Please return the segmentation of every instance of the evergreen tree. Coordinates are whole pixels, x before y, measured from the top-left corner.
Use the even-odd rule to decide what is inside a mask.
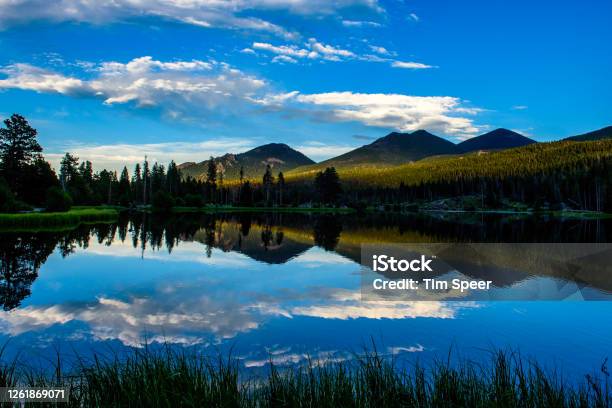
[[[24,189],[22,195],[22,199],[27,203],[38,206],[44,206],[47,189],[59,186],[58,180],[56,174],[49,163],[40,155],[39,155],[32,164],[26,167],[24,175],[24,181],[26,186],[31,186],[33,187]]]
[[[327,204],[336,204],[342,191],[339,177],[335,168],[333,167],[328,167],[325,171],[317,173],[315,180],[315,185],[321,202]]]
[[[285,184],[285,181],[284,176],[282,172],[279,172],[278,176],[278,180],[277,184],[279,193],[279,205],[282,206],[283,204],[283,192]]]
[[[141,167],[139,163],[136,163],[134,170],[134,172],[131,183],[133,196],[133,201],[137,202],[141,202],[142,198],[143,185]]]
[[[269,205],[270,201],[270,192],[274,182],[274,178],[271,171],[271,167],[268,163],[268,165],[266,165],[266,170],[265,172],[262,180],[265,191],[266,203],[266,205]]]
[[[167,190],[171,195],[177,196],[181,194],[181,176],[180,171],[177,166],[173,159],[168,166],[166,177]]]
[[[124,206],[129,206],[132,201],[132,193],[130,183],[129,173],[127,167],[124,166],[120,176],[118,187],[117,196],[120,204]]]
[[[143,165],[143,205],[147,205],[149,202],[149,198],[151,195],[150,190],[150,175],[149,164],[146,156],[145,155],[145,159]]]
[[[33,163],[37,159],[43,150],[36,140],[37,132],[34,128],[32,128],[24,117],[14,113],[10,118],[4,120],[5,127],[0,129],[0,175],[4,177],[10,188],[19,198],[23,197],[26,186],[24,182],[24,175],[26,167]]]
[[[74,156],[67,152],[61,161],[60,166],[60,181],[62,189],[66,192],[70,191],[69,190],[69,186],[74,180],[78,174],[78,157]]]
[[[217,174],[217,167],[213,157],[211,156],[208,162],[206,177],[206,185],[208,198],[209,202],[215,202]]]

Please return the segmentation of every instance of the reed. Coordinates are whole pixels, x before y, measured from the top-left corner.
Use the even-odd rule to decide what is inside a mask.
[[[239,369],[239,360],[231,357],[215,358],[198,356],[166,347],[161,351],[137,350],[123,357],[102,358],[96,355],[89,363],[81,359],[71,374],[62,373],[59,357],[52,375],[35,374],[14,362],[3,363],[0,372],[0,385],[67,387],[70,391],[70,407],[100,407],[119,406],[142,407],[367,407],[609,407],[611,401],[606,364],[602,365],[599,376],[587,376],[582,384],[567,383],[556,372],[547,372],[536,363],[524,360],[519,354],[501,351],[491,353],[491,360],[485,365],[467,361],[459,364],[435,363],[428,367],[417,365],[398,365],[396,360],[371,351],[343,363],[311,361],[302,366],[282,369],[272,364],[266,375],[251,378]]]
[[[77,208],[64,212],[45,212],[0,214],[0,228],[4,229],[25,228],[31,229],[70,226],[76,226],[81,223],[102,222],[111,222],[116,220],[119,213],[115,208]]]

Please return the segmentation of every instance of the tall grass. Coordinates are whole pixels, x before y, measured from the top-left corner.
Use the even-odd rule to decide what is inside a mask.
[[[344,363],[311,361],[304,366],[282,369],[272,364],[267,374],[256,377],[240,372],[238,360],[230,357],[213,359],[175,351],[167,348],[162,351],[136,351],[124,358],[115,357],[108,359],[97,357],[88,362],[81,360],[74,372],[67,374],[61,372],[59,359],[55,372],[48,376],[33,373],[13,362],[2,365],[0,371],[0,386],[13,385],[67,387],[71,392],[68,406],[105,407],[123,406],[138,407],[438,407],[609,407],[611,399],[608,383],[609,376],[605,363],[601,368],[599,376],[587,376],[581,386],[567,383],[555,373],[546,372],[535,363],[526,361],[517,354],[506,352],[494,352],[490,362],[483,365],[469,362],[453,365],[446,362],[435,363],[428,367],[400,365],[394,360],[371,351]]]
[[[94,222],[111,222],[116,220],[118,216],[118,210],[110,208],[77,208],[64,212],[48,212],[0,214],[0,229],[21,229],[25,228],[30,229],[75,226],[81,223]]]

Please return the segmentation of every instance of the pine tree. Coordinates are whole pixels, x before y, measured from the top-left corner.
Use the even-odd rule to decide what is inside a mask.
[[[127,206],[131,203],[132,199],[132,193],[130,183],[129,173],[127,167],[124,166],[119,181],[118,190],[117,194],[119,202],[122,205]]]
[[[206,180],[207,194],[210,202],[215,202],[216,189],[217,173],[217,167],[213,157],[211,156],[208,162]]]
[[[9,118],[4,120],[5,128],[0,128],[0,175],[4,177],[10,188],[18,197],[23,197],[25,188],[23,176],[27,166],[31,165],[37,157],[41,154],[42,150],[36,139],[37,131],[29,125],[26,119],[22,115],[14,114]]]
[[[69,187],[76,177],[78,173],[78,157],[74,156],[67,152],[61,161],[60,166],[60,181],[62,188],[65,192],[69,191]]]
[[[277,184],[279,192],[279,205],[282,206],[283,204],[283,192],[285,184],[285,181],[284,176],[282,172],[280,172],[279,171]]]
[[[271,171],[271,167],[268,163],[268,165],[266,165],[266,170],[262,179],[262,180],[266,195],[266,205],[269,205],[270,199],[270,191],[272,187],[274,180],[274,178]]]

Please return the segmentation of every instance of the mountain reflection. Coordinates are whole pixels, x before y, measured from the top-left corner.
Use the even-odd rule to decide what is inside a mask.
[[[608,220],[586,220],[484,215],[447,214],[438,216],[374,215],[367,216],[316,214],[248,214],[188,215],[163,218],[147,214],[125,214],[114,224],[82,225],[74,230],[51,232],[0,232],[0,302],[4,311],[19,307],[24,299],[30,295],[30,287],[37,278],[39,269],[56,248],[61,257],[67,257],[80,249],[87,249],[92,241],[103,246],[127,244],[139,250],[142,257],[151,251],[167,251],[170,255],[175,248],[183,243],[202,243],[205,257],[213,257],[213,249],[242,254],[254,260],[268,264],[283,264],[298,257],[314,247],[334,252],[357,263],[360,263],[361,243],[496,242],[612,242],[612,222]],[[510,285],[525,278],[525,274],[500,274],[495,282],[499,286]],[[610,279],[599,279],[597,285],[606,289],[612,288]]]

